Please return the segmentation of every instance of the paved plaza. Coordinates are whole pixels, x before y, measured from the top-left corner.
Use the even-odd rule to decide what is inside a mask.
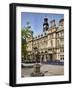
[[[45,64],[41,64],[41,66],[40,70],[43,74],[44,72],[44,76],[51,76],[64,75],[64,66],[62,65],[51,65]],[[30,68],[22,68],[21,71],[21,76],[24,77],[30,77],[32,72],[34,71],[34,68],[32,67]]]

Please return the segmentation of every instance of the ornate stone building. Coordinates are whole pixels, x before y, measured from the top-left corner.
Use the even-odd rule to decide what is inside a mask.
[[[40,61],[44,61],[44,62],[48,61],[63,60],[64,60],[64,19],[61,19],[59,22],[59,26],[56,26],[55,20],[50,21],[50,26],[49,28],[48,18],[44,18],[43,29],[43,33],[42,34],[37,36],[38,37],[32,37],[29,39],[27,39],[27,47],[28,55],[29,59],[34,60],[35,60],[35,52],[36,54],[35,48],[37,48],[40,56]]]

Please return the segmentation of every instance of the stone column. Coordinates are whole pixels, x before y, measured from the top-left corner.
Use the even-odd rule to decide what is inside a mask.
[[[42,55],[40,55],[40,64],[42,61]]]
[[[46,55],[44,55],[44,62],[46,62]]]

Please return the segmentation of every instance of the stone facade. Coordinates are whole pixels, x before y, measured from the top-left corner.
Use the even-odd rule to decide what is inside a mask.
[[[38,37],[32,37],[29,39],[27,39],[27,49],[29,56],[29,57],[31,60],[35,60],[35,55],[36,51],[33,49],[36,47],[38,49],[40,57],[40,61],[44,61],[44,62],[48,61],[63,60],[64,60],[64,19],[61,19],[59,22],[59,26],[56,26],[55,21],[55,20],[50,21],[50,28],[49,26],[47,17],[45,20],[44,18],[43,29],[43,33],[42,34],[37,36]]]

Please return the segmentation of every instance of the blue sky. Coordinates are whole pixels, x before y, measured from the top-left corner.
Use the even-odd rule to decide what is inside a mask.
[[[27,25],[25,24],[29,21],[31,28],[31,29],[34,33],[34,36],[36,36],[42,33],[43,31],[43,26],[44,18],[47,17],[48,19],[49,27],[50,25],[50,21],[54,19],[55,19],[57,25],[58,27],[59,21],[60,19],[64,18],[64,15],[62,14],[57,14],[43,13],[32,13],[26,12],[22,12],[21,15],[21,26],[22,28]]]

